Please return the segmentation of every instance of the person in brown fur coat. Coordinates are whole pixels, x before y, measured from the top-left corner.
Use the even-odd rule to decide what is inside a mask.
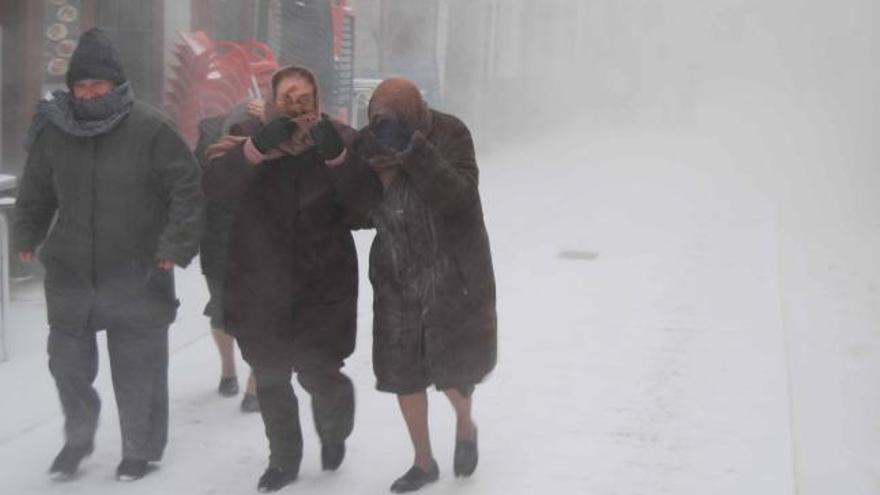
[[[337,188],[351,209],[364,212],[377,232],[371,249],[369,273],[374,292],[373,364],[379,390],[396,394],[415,449],[414,466],[390,487],[393,492],[413,491],[438,478],[438,467],[431,450],[427,419],[428,406],[426,390],[431,384],[445,393],[455,409],[457,417],[454,475],[469,477],[477,466],[477,430],[471,414],[474,389],[496,365],[496,321],[494,272],[478,187],[478,173],[471,133],[458,118],[429,108],[415,84],[402,79],[387,79],[377,88],[369,104],[369,125],[358,133],[353,154],[333,169]]]

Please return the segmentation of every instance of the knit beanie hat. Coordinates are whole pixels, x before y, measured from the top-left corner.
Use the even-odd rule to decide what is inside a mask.
[[[127,80],[120,59],[119,53],[105,32],[99,28],[92,28],[81,35],[77,47],[72,56],[66,78],[66,82],[69,88],[77,81],[87,79],[109,80],[118,86]]]

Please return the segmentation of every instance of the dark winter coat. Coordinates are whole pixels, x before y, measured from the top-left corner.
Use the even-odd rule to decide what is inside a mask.
[[[227,203],[220,201],[207,200],[205,211],[205,225],[200,244],[200,264],[204,275],[209,279],[221,281],[225,271],[227,246],[234,219],[234,213]],[[209,164],[205,154],[208,147],[216,142],[224,135],[230,132],[236,135],[247,135],[260,126],[256,118],[248,118],[239,111],[235,111],[228,114],[203,119],[199,124],[199,139],[194,152],[204,172]]]
[[[377,231],[370,254],[370,279],[374,289],[373,362],[378,389],[398,393],[413,393],[432,383],[441,389],[471,385],[479,382],[495,367],[497,334],[494,273],[478,188],[478,173],[472,140],[467,128],[458,118],[432,110],[432,127],[426,138],[418,133],[404,157],[400,171],[385,191],[358,151],[352,159],[334,169],[335,178],[352,209],[366,210]],[[367,129],[359,133],[357,149],[370,139]]]
[[[17,251],[33,251],[42,244],[40,257],[46,269],[45,285],[50,327],[73,331],[82,330],[90,322],[95,326],[161,327],[174,321],[178,304],[175,294],[173,272],[158,269],[156,260],[167,259],[185,267],[196,254],[203,217],[203,196],[200,183],[200,170],[186,144],[173,127],[159,112],[137,101],[127,116],[109,132],[91,137],[75,137],[50,124],[42,128],[30,150],[17,202],[15,234]]]
[[[287,156],[253,166],[245,162],[243,142],[219,159],[214,160],[206,170],[204,188],[210,200],[223,202],[234,212],[235,218],[229,240],[224,279],[224,310],[225,330],[237,337],[245,358],[252,366],[262,368],[298,366],[297,358],[305,346],[334,360],[342,360],[353,352],[355,341],[356,301],[358,284],[356,251],[350,229],[362,226],[366,220],[352,217],[347,214],[330,179],[330,171],[314,147],[297,156]],[[339,126],[340,131],[349,142],[353,137],[353,129]]]

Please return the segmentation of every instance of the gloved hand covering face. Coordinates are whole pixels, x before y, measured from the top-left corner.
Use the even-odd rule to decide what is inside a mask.
[[[332,160],[339,157],[345,149],[345,146],[341,136],[326,113],[310,130],[310,134],[316,145],[318,153],[325,160]]]
[[[266,102],[264,121],[270,122],[279,117],[286,117],[293,120],[298,127],[289,138],[274,148],[286,154],[295,156],[313,147],[315,143],[309,131],[320,119],[317,89],[314,84],[314,76],[304,68],[291,66],[280,69],[273,78],[273,98]]]
[[[294,134],[299,126],[290,117],[282,116],[274,119],[262,128],[252,139],[254,145],[261,153],[265,154],[289,140]]]
[[[374,134],[378,143],[382,146],[394,152],[399,152],[405,150],[409,144],[414,130],[404,122],[398,119],[392,118],[387,118],[378,121],[375,125],[371,126],[372,131]]]
[[[376,89],[368,106],[369,130],[375,137],[377,142],[382,146],[393,152],[399,152],[405,150],[408,146],[413,134],[417,131],[427,136],[430,132],[431,124],[431,112],[420,91],[414,83],[404,79],[394,78],[383,81]]]

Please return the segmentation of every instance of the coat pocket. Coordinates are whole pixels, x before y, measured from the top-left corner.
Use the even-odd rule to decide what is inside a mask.
[[[146,265],[144,272],[144,279],[143,283],[145,291],[148,297],[176,304],[176,300],[173,274],[172,270],[164,270],[159,268],[155,262],[151,262]]]

